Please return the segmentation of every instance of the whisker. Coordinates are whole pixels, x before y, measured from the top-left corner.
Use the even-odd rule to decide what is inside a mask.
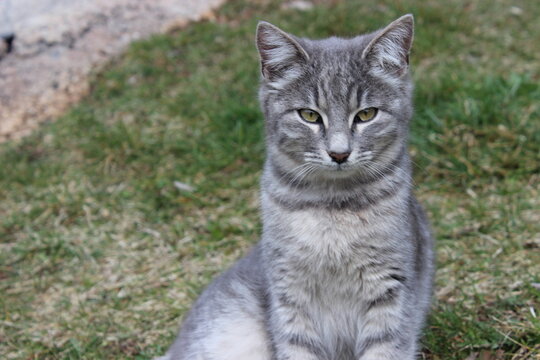
[[[372,162],[368,162],[364,165],[373,172],[373,174],[386,181],[390,183],[395,190],[397,187],[396,182],[391,179],[389,175],[385,174],[381,169],[377,167],[377,163]],[[390,171],[394,177],[399,177],[399,180],[404,181],[409,187],[414,185],[412,180],[408,173],[401,168],[396,166],[396,167],[384,169],[386,171]],[[405,175],[405,177],[401,177],[400,175]]]
[[[301,171],[303,167],[309,167],[309,163],[304,163],[297,166],[291,170],[290,171],[286,171],[278,180],[280,182],[284,179],[297,171]]]
[[[401,173],[407,177],[401,179],[404,180],[408,181],[408,184],[412,186],[416,185],[414,180],[411,175],[402,168],[398,166],[393,166],[395,167],[388,168],[384,170],[389,170],[393,172],[393,174],[398,175],[396,172],[397,171],[403,172]],[[383,154],[379,155],[379,159],[390,161],[394,161],[396,159]],[[378,164],[375,161],[371,160],[370,162],[374,164]]]
[[[305,177],[315,169],[315,167],[310,163],[306,163],[307,166],[299,170],[291,180],[288,184],[292,185],[294,190],[296,190]]]

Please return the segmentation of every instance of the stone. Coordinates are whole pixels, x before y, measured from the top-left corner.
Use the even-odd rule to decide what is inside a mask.
[[[111,58],[121,53],[131,41],[147,37],[152,34],[176,29],[190,22],[207,16],[225,0],[14,0],[0,0],[0,35],[15,34],[12,51],[8,53],[9,47],[5,41],[0,41],[0,141],[21,137],[29,133],[44,121],[58,117],[69,107],[81,99],[89,90],[88,75],[97,70]]]

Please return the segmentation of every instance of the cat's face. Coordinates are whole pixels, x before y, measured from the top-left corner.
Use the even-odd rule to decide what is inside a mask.
[[[406,144],[409,120],[412,112],[411,99],[412,86],[408,74],[408,55],[412,41],[412,16],[404,16],[381,31],[347,40],[335,38],[315,41],[295,38],[266,23],[260,23],[258,30],[257,43],[261,57],[263,78],[260,94],[262,106],[266,118],[267,144],[269,155],[284,171],[294,172],[298,180],[312,177],[337,178],[375,174],[398,157]]]

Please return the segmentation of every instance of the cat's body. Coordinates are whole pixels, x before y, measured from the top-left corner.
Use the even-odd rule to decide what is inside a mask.
[[[410,360],[416,357],[418,339],[429,306],[433,273],[433,243],[426,218],[412,193],[410,160],[407,150],[408,123],[412,115],[411,97],[412,87],[408,75],[408,54],[412,40],[412,16],[404,16],[380,31],[348,40],[334,38],[316,41],[294,38],[267,23],[259,24],[257,42],[261,57],[263,78],[260,97],[266,120],[267,159],[261,183],[261,201],[263,224],[262,240],[249,254],[211,284],[200,297],[186,319],[177,339],[165,357],[171,360],[381,360],[389,359]]]

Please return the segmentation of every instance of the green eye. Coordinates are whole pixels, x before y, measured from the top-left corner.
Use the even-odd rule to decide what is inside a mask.
[[[378,109],[373,107],[370,107],[359,111],[355,117],[355,120],[362,122],[366,122],[371,120],[377,115]]]
[[[308,121],[306,122],[314,123],[318,122],[321,118],[319,114],[316,112],[312,110],[308,109],[302,109],[298,111],[303,120]]]

